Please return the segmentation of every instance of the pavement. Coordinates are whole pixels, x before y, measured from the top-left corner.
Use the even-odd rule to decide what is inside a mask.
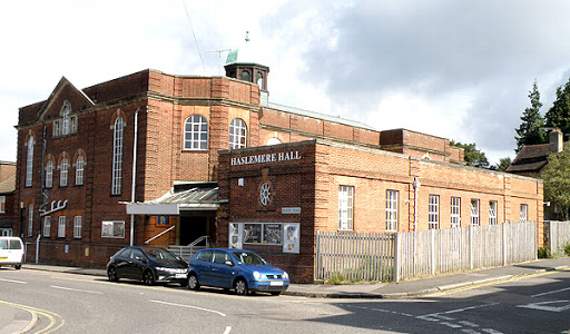
[[[447,275],[394,283],[330,285],[322,284],[291,284],[284,294],[286,295],[319,298],[362,298],[385,299],[401,299],[422,297],[482,285],[488,285],[515,280],[545,272],[566,269],[570,268],[570,256],[551,259],[543,259],[510,266],[487,269],[473,272]],[[43,271],[96,276],[106,276],[105,270],[73,267],[25,264],[24,268]]]
[[[32,328],[37,320],[36,316],[30,312],[10,304],[0,303],[0,334],[23,333]]]

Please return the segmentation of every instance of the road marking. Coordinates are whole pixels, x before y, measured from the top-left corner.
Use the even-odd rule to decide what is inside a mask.
[[[451,328],[461,328],[462,326],[460,325],[448,322],[442,322],[439,324],[447,326]]]
[[[469,328],[470,329],[464,329],[460,330],[464,333],[469,334],[480,334],[482,333],[473,329]]]
[[[88,290],[71,288],[67,287],[60,286],[54,285],[50,285],[51,288],[59,289],[69,291],[86,293],[90,294],[103,295],[103,293],[99,291]]]
[[[556,293],[565,291],[570,290],[570,287],[566,288],[560,289],[537,294],[531,296],[532,298],[537,297],[543,296]]]
[[[11,283],[22,284],[28,284],[28,282],[21,281],[8,279],[1,279],[0,277],[0,281]]]
[[[538,310],[545,311],[555,312],[559,313],[566,310],[570,309],[570,300],[557,300],[553,301],[549,301],[537,303],[528,304],[524,305],[517,305],[517,307],[521,308],[525,308]],[[563,304],[561,303],[566,303],[566,305],[555,307],[557,306],[549,306],[552,304]]]
[[[500,303],[488,303],[490,304],[476,305],[472,306],[463,308],[456,309],[444,312],[436,313],[434,314],[449,314],[460,313],[469,310],[477,309],[482,308],[493,306],[498,304]]]
[[[232,327],[230,326],[226,326],[225,330],[223,334],[230,334]]]
[[[180,307],[193,309],[200,310],[206,312],[217,314],[223,317],[226,317],[226,314],[223,313],[218,311],[200,307],[196,306],[181,304],[172,303],[158,300],[149,300],[150,302],[167,305]]]
[[[502,332],[495,330],[491,328],[486,328],[481,330],[483,331],[483,332],[491,334],[503,334]]]
[[[459,323],[465,326],[472,327],[478,327],[480,326],[476,324],[468,321],[459,321]]]
[[[65,322],[63,318],[59,315],[53,312],[33,307],[4,301],[0,300],[0,303],[18,308],[29,312],[38,316],[42,316],[48,319],[48,323],[46,327],[34,333],[36,334],[47,334],[52,333],[64,326]]]

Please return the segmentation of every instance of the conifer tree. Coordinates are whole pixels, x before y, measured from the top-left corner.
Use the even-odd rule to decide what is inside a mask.
[[[515,138],[517,142],[516,152],[518,153],[524,145],[543,144],[546,140],[546,135],[544,127],[544,120],[540,113],[540,109],[543,105],[540,101],[540,94],[535,80],[531,91],[529,91],[530,107],[525,109],[521,117],[521,123],[518,129],[516,129],[516,134]]]
[[[570,134],[570,77],[568,81],[564,86],[558,87],[556,93],[556,99],[550,109],[546,114],[546,126],[553,128],[560,128],[565,135]]]

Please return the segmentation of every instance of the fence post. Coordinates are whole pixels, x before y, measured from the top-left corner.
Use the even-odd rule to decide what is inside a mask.
[[[470,266],[470,270],[473,270],[474,264],[473,240],[473,225],[469,225],[469,256]]]
[[[502,226],[502,260],[503,266],[506,266],[507,264],[507,253],[506,234],[506,223],[503,223]]]
[[[400,271],[401,267],[401,236],[400,232],[399,232],[395,234],[394,260],[394,271],[393,273],[395,282],[399,282],[401,278],[400,275],[401,275]]]
[[[318,230],[315,235],[316,241],[315,253],[316,261],[314,275],[314,280],[316,279],[320,279],[321,263],[320,265],[321,260],[320,253],[320,238]]]
[[[430,247],[430,258],[431,274],[434,275],[435,275],[436,270],[435,265],[435,229],[431,229],[430,232],[431,236]]]

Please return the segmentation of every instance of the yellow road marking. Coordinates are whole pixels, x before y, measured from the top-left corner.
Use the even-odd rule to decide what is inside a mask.
[[[36,334],[46,334],[54,332],[63,326],[65,322],[63,318],[59,315],[53,312],[42,309],[20,304],[13,303],[1,300],[0,299],[0,304],[2,304],[18,308],[29,312],[33,315],[38,316],[36,317],[42,316],[48,319],[49,323],[46,327],[36,332]]]

